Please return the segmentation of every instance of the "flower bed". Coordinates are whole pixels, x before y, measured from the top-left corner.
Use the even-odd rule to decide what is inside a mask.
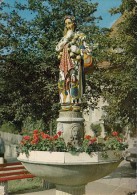
[[[83,139],[79,141],[78,147],[76,147],[70,142],[66,144],[62,136],[64,134],[60,131],[55,134],[56,135],[50,136],[50,135],[39,130],[35,130],[31,133],[23,136],[23,137],[19,145],[17,150],[18,154],[20,153],[24,153],[28,156],[30,151],[40,151],[59,152],[69,152],[74,154],[75,153],[80,153],[84,152],[90,154],[94,152],[103,152],[103,154],[104,158],[108,156],[107,151],[111,150],[115,151],[115,155],[118,151],[122,151],[124,150],[128,147],[127,143],[125,143],[122,135],[120,133],[120,135],[116,132],[112,132],[111,136],[106,136],[108,137],[102,138],[103,142],[100,143],[99,139],[96,137],[92,137],[89,135],[85,135]]]

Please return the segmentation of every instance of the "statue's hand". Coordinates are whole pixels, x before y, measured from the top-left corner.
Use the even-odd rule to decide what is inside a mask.
[[[73,37],[73,31],[72,30],[68,30],[67,33],[66,38],[69,39]]]

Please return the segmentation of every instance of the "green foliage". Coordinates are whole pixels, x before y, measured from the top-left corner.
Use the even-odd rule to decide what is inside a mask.
[[[15,125],[11,122],[4,122],[0,128],[0,131],[10,133],[18,133],[19,132]]]
[[[43,132],[44,130],[46,127],[46,126],[43,120],[42,119],[38,120],[35,120],[35,119],[31,117],[27,117],[23,122],[22,130],[23,129],[24,130],[29,129],[31,131],[35,129],[41,129]]]
[[[136,9],[136,5],[135,1],[131,1],[123,0],[121,5],[118,10],[123,14],[119,20],[120,21],[113,26],[112,32],[109,33],[107,37],[102,39],[102,44],[101,48],[104,44],[107,46],[106,49],[107,50],[103,49],[99,58],[101,57],[110,62],[110,68],[106,69],[100,69],[100,76],[102,83],[102,95],[107,102],[108,102],[108,106],[104,106],[105,116],[104,118],[107,124],[111,124],[111,128],[112,127],[119,123],[121,127],[125,127],[127,125],[131,127],[131,131],[134,131],[136,127],[136,100],[137,86],[136,75],[137,53],[136,47],[137,43],[137,27],[136,22],[137,18]]]
[[[85,139],[83,141],[81,148],[81,150],[89,154],[92,152],[104,151],[104,148],[105,144],[103,143],[99,143],[95,142],[98,140],[95,138],[91,138],[90,136],[90,138],[86,136],[85,135]]]
[[[19,129],[22,129],[23,122],[28,116],[34,118],[36,120],[43,120],[45,124],[48,124],[56,118],[58,114],[59,106],[58,88],[57,83],[58,83],[59,63],[55,49],[57,43],[63,35],[64,21],[64,16],[70,14],[76,16],[78,28],[87,34],[91,42],[92,36],[97,29],[94,24],[95,18],[93,14],[96,10],[97,4],[94,4],[88,1],[80,0],[75,1],[71,0],[69,2],[57,0],[56,1],[46,0],[39,1],[37,0],[28,0],[26,4],[15,2],[16,3],[11,5],[2,1],[1,6],[1,21],[2,21],[0,42],[1,42],[1,72],[0,72],[1,104],[0,110],[1,124],[4,120],[11,121],[15,124],[18,124]],[[21,13],[27,13],[32,17],[28,18],[23,18]],[[8,11],[4,12],[6,8]]]
[[[117,137],[112,137],[111,139],[109,138],[106,140],[105,145],[105,149],[108,150],[124,150],[125,148],[129,148],[128,147],[127,143],[121,143],[122,141],[121,135],[118,139]],[[121,138],[121,142],[120,140]],[[119,139],[119,142],[118,140]]]
[[[93,131],[95,136],[97,137],[101,135],[101,130],[102,132],[100,124],[91,124],[91,126],[90,126],[92,131]]]
[[[110,135],[112,131],[117,131],[119,133],[123,133],[123,126],[121,126],[121,123],[110,123],[109,121],[109,124],[107,119],[105,122],[104,120],[104,124],[105,130],[108,136],[109,135]]]
[[[43,190],[42,183],[42,179],[38,177],[37,177],[30,179],[31,178],[20,180],[14,180],[8,181],[8,188],[9,192],[13,194],[18,193],[24,193],[25,195],[26,191],[28,194],[29,192],[31,193],[37,191],[41,191]]]
[[[113,8],[108,11],[112,14],[122,13],[122,14],[126,11],[124,10],[128,11],[132,11],[136,4],[135,0],[129,0],[131,1],[126,0],[122,0],[122,4],[117,8]]]

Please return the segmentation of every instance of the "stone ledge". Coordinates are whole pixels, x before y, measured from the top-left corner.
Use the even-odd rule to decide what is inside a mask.
[[[120,160],[122,156],[122,152],[121,151],[117,151],[116,153],[113,151],[107,151],[108,157],[109,158],[104,158],[102,154],[102,152],[92,152],[91,155],[88,154],[84,152],[80,153],[77,153],[73,154],[69,152],[57,152],[39,151],[32,151],[28,154],[31,154],[27,157],[25,154],[25,153],[19,155],[18,160],[23,161],[32,162],[36,163],[34,162],[45,164],[72,164],[80,164],[91,163],[108,162]]]

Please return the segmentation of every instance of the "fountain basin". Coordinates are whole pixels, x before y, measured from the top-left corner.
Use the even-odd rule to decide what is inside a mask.
[[[36,176],[45,178],[48,182],[54,183],[57,185],[63,185],[76,186],[85,185],[89,182],[91,182],[99,179],[109,174],[115,170],[122,160],[121,159],[121,155],[115,155],[115,159],[103,159],[99,153],[93,153],[91,156],[86,153],[82,153],[74,154],[76,155],[66,152],[56,152],[36,151],[31,151],[27,157],[25,154],[20,154],[18,158],[26,168],[29,172]]]

